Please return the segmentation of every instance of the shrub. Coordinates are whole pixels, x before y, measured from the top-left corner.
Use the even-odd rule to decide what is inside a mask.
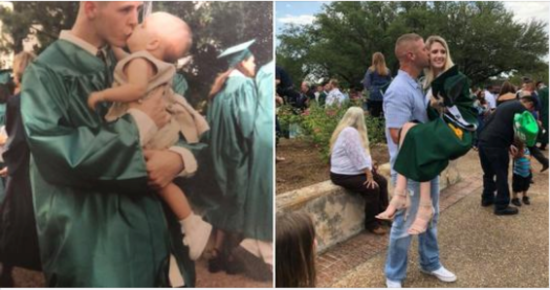
[[[340,107],[334,106],[324,108],[319,106],[314,102],[301,116],[302,120],[300,121],[303,131],[310,140],[314,143],[316,148],[320,150],[323,160],[328,161],[330,152],[329,153],[330,139],[333,132],[347,110],[351,104],[347,104]],[[378,143],[382,143],[385,141],[384,124],[384,120],[365,115],[365,119],[371,146]]]

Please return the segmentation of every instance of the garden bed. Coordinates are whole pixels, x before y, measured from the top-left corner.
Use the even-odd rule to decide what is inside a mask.
[[[311,185],[330,179],[330,168],[328,162],[324,161],[318,147],[306,138],[289,139],[281,138],[277,147],[276,152],[277,156],[287,159],[276,164],[276,194],[279,194]],[[389,157],[387,148],[385,144],[371,146],[371,152],[373,160],[379,164],[383,164],[389,162]]]

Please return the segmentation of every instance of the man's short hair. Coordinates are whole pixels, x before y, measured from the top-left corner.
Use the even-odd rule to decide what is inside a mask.
[[[339,87],[339,83],[338,80],[333,78],[334,79],[330,79],[329,83],[330,83],[336,87]]]
[[[423,39],[422,38],[420,35],[419,35],[415,33],[409,33],[403,35],[398,38],[395,44],[395,55],[399,60],[400,56],[400,48],[406,43],[411,42],[415,42]]]

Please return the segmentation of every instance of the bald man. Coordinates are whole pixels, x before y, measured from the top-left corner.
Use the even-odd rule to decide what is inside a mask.
[[[389,87],[384,96],[383,106],[385,114],[386,128],[386,137],[390,155],[390,162],[392,167],[391,174],[393,184],[395,185],[397,174],[393,168],[398,152],[397,148],[399,131],[405,123],[413,121],[423,123],[428,122],[427,108],[429,100],[426,98],[418,79],[423,69],[429,67],[429,56],[423,38],[416,34],[405,34],[396,41],[395,54],[401,66],[398,74]],[[407,232],[414,220],[419,206],[420,192],[420,183],[408,180],[408,190],[412,193],[410,206],[408,210],[408,218],[405,220],[405,210],[401,210],[396,213],[392,226],[386,263],[385,267],[386,283],[389,288],[401,288],[402,282],[406,276],[407,258],[411,237]],[[456,280],[456,276],[444,268],[440,262],[436,227],[439,216],[439,178],[435,178],[431,183],[431,198],[433,202],[434,214],[431,224],[427,231],[419,235],[419,251],[421,271],[435,276],[443,282],[452,282]]]

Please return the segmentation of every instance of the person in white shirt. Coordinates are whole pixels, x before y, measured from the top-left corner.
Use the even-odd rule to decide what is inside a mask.
[[[372,159],[370,155],[369,144],[363,109],[359,107],[351,107],[347,111],[333,133],[330,143],[331,163],[330,174],[332,182],[345,188],[351,191],[360,193],[366,199],[365,210],[365,228],[371,232],[378,235],[382,235],[387,233],[387,229],[381,227],[381,221],[376,220],[375,215],[385,210],[388,205],[387,180],[376,172],[376,168],[373,164]]]
[[[497,105],[496,102],[496,100],[497,96],[496,96],[489,91],[492,89],[492,86],[488,86],[484,91],[485,99],[487,101],[490,110],[495,110]]]
[[[339,89],[339,85],[337,80],[335,79],[331,79],[328,84],[329,92],[326,99],[326,105],[328,106],[335,105],[335,104],[339,106],[342,105],[347,98],[346,97]]]

